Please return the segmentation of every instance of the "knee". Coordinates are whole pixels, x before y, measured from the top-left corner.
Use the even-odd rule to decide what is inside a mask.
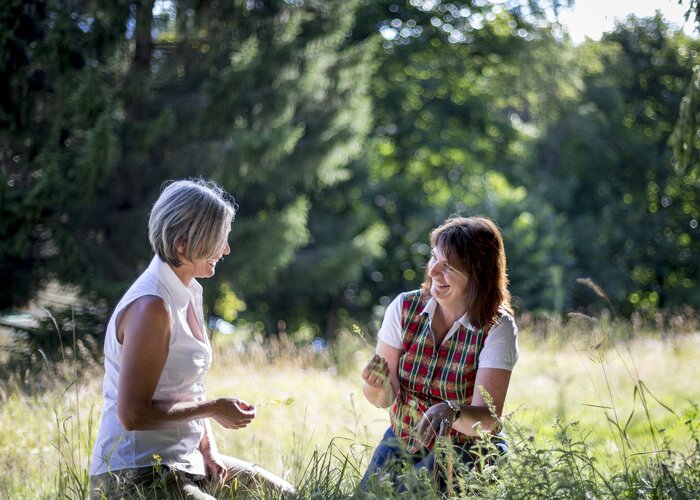
[[[264,494],[264,498],[271,497],[275,497],[280,494],[285,497],[292,497],[296,496],[296,490],[292,484],[280,477],[254,464],[250,464],[245,467],[236,470],[229,482],[229,487],[239,488],[251,492],[257,491]]]

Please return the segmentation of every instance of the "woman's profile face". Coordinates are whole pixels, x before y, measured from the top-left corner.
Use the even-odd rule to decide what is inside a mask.
[[[196,277],[201,278],[205,278],[212,277],[215,273],[216,264],[224,256],[230,254],[230,247],[228,243],[228,234],[227,237],[219,252],[213,256],[208,258],[196,259],[196,265],[198,263],[201,274],[195,274]]]
[[[466,274],[448,263],[440,246],[435,246],[431,252],[431,257],[428,263],[428,274],[432,281],[430,291],[431,295],[442,305],[457,307],[465,307],[467,300],[467,287],[469,279]]]
[[[184,253],[184,248],[180,255],[182,265],[177,269],[194,278],[211,278],[215,273],[216,265],[222,257],[230,253],[230,247],[228,241],[229,234],[227,233],[226,238],[221,246],[212,256],[208,257],[195,258],[192,261],[188,260]]]

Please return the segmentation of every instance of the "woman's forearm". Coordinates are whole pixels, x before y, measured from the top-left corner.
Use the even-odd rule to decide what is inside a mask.
[[[210,400],[190,402],[177,402],[158,400],[160,401],[152,401],[150,405],[143,407],[136,405],[127,405],[123,408],[118,408],[119,417],[122,424],[126,430],[157,430],[170,428],[182,423],[197,419],[212,417],[217,414],[217,400]]]
[[[488,407],[465,405],[461,405],[461,413],[459,418],[453,422],[452,427],[459,432],[471,436],[476,436],[481,432],[493,432],[498,431],[498,427],[499,419],[492,415]]]
[[[387,408],[392,404],[395,398],[394,391],[391,385],[384,388],[379,388],[368,385],[366,382],[363,387],[363,393],[368,401],[378,408]]]

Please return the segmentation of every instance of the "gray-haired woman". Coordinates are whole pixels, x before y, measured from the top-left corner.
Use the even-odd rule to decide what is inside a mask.
[[[213,182],[196,179],[169,182],[152,208],[149,219],[149,238],[155,255],[149,266],[129,289],[116,307],[107,328],[104,350],[105,355],[104,398],[101,423],[93,452],[90,474],[92,498],[124,498],[163,497],[210,498],[235,483],[237,488],[264,492],[265,496],[293,493],[294,489],[288,482],[257,466],[219,453],[209,423],[211,417],[228,430],[243,428],[255,418],[255,408],[246,402],[233,398],[206,399],[203,380],[211,364],[212,352],[203,319],[202,288],[196,278],[212,277],[219,260],[230,252],[228,237],[235,214],[235,203],[232,197]]]

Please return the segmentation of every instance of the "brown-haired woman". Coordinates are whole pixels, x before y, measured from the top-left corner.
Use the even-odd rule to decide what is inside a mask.
[[[505,251],[500,231],[491,220],[480,217],[457,217],[448,219],[431,233],[431,255],[421,289],[400,294],[388,307],[379,332],[376,353],[363,370],[364,395],[375,406],[385,408],[390,406],[391,426],[375,451],[361,484],[364,489],[376,474],[383,476],[405,468],[405,464],[432,470],[435,462],[433,451],[436,437],[449,434],[465,462],[474,459],[470,452],[480,431],[496,433],[513,368],[518,358],[517,329],[512,314],[507,286]],[[490,412],[488,400],[492,402],[495,413]],[[505,442],[500,440],[498,446],[505,450]]]

